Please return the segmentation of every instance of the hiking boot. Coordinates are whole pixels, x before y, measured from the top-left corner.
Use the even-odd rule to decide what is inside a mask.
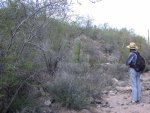
[[[134,100],[130,101],[130,102],[126,104],[129,105],[134,104],[132,105],[137,104],[140,102],[138,101],[132,101]]]

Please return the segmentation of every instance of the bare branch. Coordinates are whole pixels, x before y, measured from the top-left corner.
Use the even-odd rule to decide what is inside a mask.
[[[35,11],[31,14],[29,15],[17,25],[14,31],[12,31],[12,34],[10,44],[8,47],[8,52],[9,50],[10,49],[12,45],[13,39],[16,35],[21,26],[29,19],[39,12],[41,10],[49,6],[51,6],[53,9],[53,5],[56,5],[54,6],[58,5],[57,2],[58,1],[54,2],[51,2],[48,4],[42,6]],[[51,15],[54,14],[54,9],[52,14],[51,12]],[[62,1],[64,0],[60,1],[60,2],[64,2]]]

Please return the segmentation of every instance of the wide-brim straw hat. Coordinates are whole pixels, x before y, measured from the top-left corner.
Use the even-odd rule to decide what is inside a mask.
[[[134,42],[132,42],[127,46],[125,46],[129,49],[136,49],[137,51],[138,47]]]

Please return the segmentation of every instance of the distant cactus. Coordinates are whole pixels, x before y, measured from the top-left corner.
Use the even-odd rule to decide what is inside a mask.
[[[73,57],[72,55],[73,59],[74,64],[75,63],[79,63],[80,59],[80,51],[81,43],[79,39],[76,39],[74,43],[73,52]]]

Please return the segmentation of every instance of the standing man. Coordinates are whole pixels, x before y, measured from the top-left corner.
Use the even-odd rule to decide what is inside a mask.
[[[126,46],[130,51],[128,58],[126,62],[126,65],[129,66],[129,75],[131,80],[132,90],[132,98],[131,103],[138,103],[140,100],[140,89],[141,91],[140,86],[140,71],[139,73],[135,67],[138,57],[139,52],[136,50],[138,50],[138,46],[133,42],[132,42],[127,46]]]

